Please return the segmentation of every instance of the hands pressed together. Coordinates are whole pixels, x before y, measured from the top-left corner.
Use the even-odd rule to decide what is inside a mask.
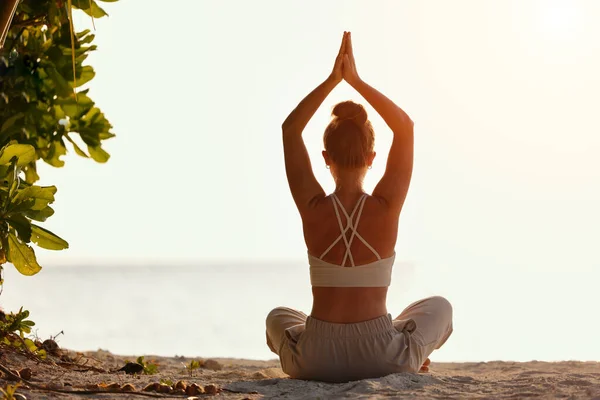
[[[343,80],[347,81],[351,86],[359,82],[360,78],[357,72],[352,48],[351,33],[349,32],[344,32],[343,38],[339,52],[336,58],[333,70],[329,78],[330,79],[337,84]]]

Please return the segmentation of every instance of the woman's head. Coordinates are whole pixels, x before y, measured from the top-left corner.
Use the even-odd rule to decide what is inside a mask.
[[[323,139],[325,151],[323,153],[326,164],[337,171],[350,170],[364,170],[371,165],[375,155],[374,148],[374,130],[368,118],[366,110],[363,106],[352,101],[345,101],[337,104],[333,109],[332,114],[333,118],[325,130]]]

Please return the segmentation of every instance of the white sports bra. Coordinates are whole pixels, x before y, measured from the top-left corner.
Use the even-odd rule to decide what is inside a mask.
[[[319,258],[308,254],[311,283],[313,287],[386,287],[390,286],[392,268],[395,258],[395,252],[391,257],[382,259],[374,248],[368,244],[357,231],[358,226],[367,195],[363,194],[349,216],[338,197],[333,192],[331,196],[341,233],[338,237],[323,253]],[[373,253],[377,257],[377,261],[362,265],[356,267],[350,248],[355,237],[362,241]],[[346,249],[341,265],[334,264],[323,261],[323,257],[343,238]],[[344,229],[340,215],[340,208],[347,219],[347,225]],[[351,267],[344,267],[348,258],[350,259]],[[358,209],[357,222],[353,222],[353,218]],[[349,239],[345,235],[349,229],[352,233]]]

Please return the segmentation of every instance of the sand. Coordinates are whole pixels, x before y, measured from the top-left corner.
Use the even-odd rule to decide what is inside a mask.
[[[122,385],[130,383],[139,391],[149,383],[165,379],[176,381],[181,380],[203,386],[214,384],[221,390],[213,397],[225,399],[377,399],[381,398],[412,399],[508,399],[532,398],[553,399],[591,399],[600,400],[600,362],[536,362],[436,363],[433,357],[430,373],[416,374],[395,374],[384,377],[340,384],[301,381],[290,379],[282,372],[277,361],[258,361],[235,359],[215,359],[205,364],[208,368],[196,369],[192,378],[184,367],[192,359],[183,357],[160,357],[146,356],[146,360],[155,360],[159,367],[159,373],[155,375],[130,376],[122,372],[114,373],[108,372],[124,365],[124,361],[137,358],[113,355],[105,350],[83,354],[69,353],[77,362],[97,369],[85,371],[86,368],[38,363],[21,355],[3,353],[0,358],[3,365],[14,369],[28,367],[34,371],[30,383],[71,391],[81,390],[90,385],[116,383]],[[124,393],[109,393],[80,395],[39,390],[31,388],[17,391],[30,399],[142,399],[147,397]],[[170,395],[162,395],[166,398],[188,398],[188,395]],[[199,399],[212,397],[206,394],[198,395]],[[3,388],[6,384],[5,377],[0,382]]]

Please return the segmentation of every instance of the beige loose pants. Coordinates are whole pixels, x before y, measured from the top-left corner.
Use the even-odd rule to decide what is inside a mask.
[[[344,382],[361,379],[379,377],[398,372],[418,372],[423,363],[430,354],[444,344],[452,332],[452,306],[445,298],[436,296],[415,302],[406,308],[395,320],[389,314],[376,319],[358,323],[344,324],[331,323],[315,319],[299,311],[283,307],[276,308],[270,312],[266,320],[267,343],[270,349],[279,356],[283,371],[292,378],[333,382]]]

